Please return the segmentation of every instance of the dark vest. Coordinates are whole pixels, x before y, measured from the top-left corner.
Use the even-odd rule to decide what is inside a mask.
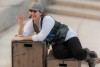
[[[59,22],[55,20],[55,22],[54,26],[46,38],[46,41],[47,39],[50,44],[53,43],[59,44],[65,41],[66,35],[68,31],[69,30],[67,25],[62,24]],[[42,29],[42,26],[43,22],[42,22],[44,17],[47,15],[42,15],[41,18],[41,23],[40,24]],[[35,28],[34,27],[34,29],[35,29]]]

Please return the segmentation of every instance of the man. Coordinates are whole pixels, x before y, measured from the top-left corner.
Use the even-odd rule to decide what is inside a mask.
[[[19,24],[19,28],[17,36],[16,35],[15,40],[26,40],[41,41],[48,40],[48,42],[52,45],[53,51],[54,56],[59,59],[64,59],[72,57],[73,58],[80,60],[86,60],[88,62],[89,66],[90,67],[95,67],[95,65],[92,58],[95,57],[97,57],[96,53],[93,51],[89,51],[89,49],[87,48],[83,49],[81,44],[76,34],[72,29],[72,28],[67,25],[63,24],[62,24],[59,22],[54,20],[53,17],[52,17],[48,15],[46,15],[42,12],[44,12],[43,6],[38,3],[34,3],[34,5],[33,3],[29,9],[29,16],[30,20],[29,20],[26,25],[24,22],[24,17],[22,16],[17,16],[17,19]],[[32,35],[32,33],[33,33],[36,32],[37,34]]]

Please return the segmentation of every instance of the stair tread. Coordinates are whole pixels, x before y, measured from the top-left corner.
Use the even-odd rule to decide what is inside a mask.
[[[100,2],[99,1],[89,0],[55,0],[53,1],[58,1],[66,3],[67,2],[80,3],[81,4],[90,5],[94,6],[92,5],[96,6],[100,6]]]
[[[100,16],[100,11],[96,10],[86,9],[79,8],[66,6],[56,5],[51,5],[46,8],[48,9],[53,9],[66,11],[71,11],[72,12],[73,11],[79,13],[88,14],[95,15],[99,16],[98,15]],[[66,8],[66,9],[65,10],[65,8]]]

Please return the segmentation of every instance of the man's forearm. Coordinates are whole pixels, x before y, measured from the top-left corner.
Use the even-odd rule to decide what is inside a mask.
[[[28,37],[23,37],[23,40],[32,40],[32,36],[26,36]]]
[[[24,25],[22,26],[20,26],[18,31],[18,35],[23,35],[24,29]]]
[[[32,36],[22,37],[17,37],[19,36],[12,38],[15,40],[32,40]]]

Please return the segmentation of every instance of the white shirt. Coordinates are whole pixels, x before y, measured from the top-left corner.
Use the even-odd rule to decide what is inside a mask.
[[[55,23],[54,19],[50,16],[46,16],[43,18],[42,25],[42,29],[39,30],[41,31],[37,34],[32,36],[32,40],[35,41],[43,41],[48,35],[52,29]],[[24,31],[23,36],[28,36],[35,31],[34,30],[32,19],[30,19],[27,23],[24,28]],[[69,30],[67,34],[66,35],[65,41],[66,41],[71,38],[76,36],[76,34],[72,29],[72,28],[68,26]]]

